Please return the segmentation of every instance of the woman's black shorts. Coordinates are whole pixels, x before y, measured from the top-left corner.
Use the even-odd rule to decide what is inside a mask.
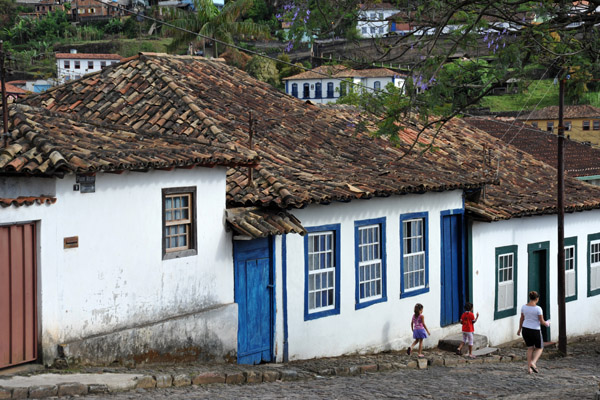
[[[533,329],[522,327],[522,335],[527,347],[533,346],[539,349],[543,348],[543,339],[542,335],[541,330],[537,329]]]

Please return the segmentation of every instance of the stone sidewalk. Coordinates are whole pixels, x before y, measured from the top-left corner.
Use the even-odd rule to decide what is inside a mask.
[[[80,367],[76,369],[64,370],[45,369],[40,366],[27,366],[0,372],[0,399],[14,399],[82,396],[92,394],[110,393],[144,389],[177,387],[193,385],[224,384],[238,384],[283,381],[310,380],[325,376],[348,376],[404,369],[424,369],[435,366],[451,367],[468,364],[476,368],[477,364],[494,363],[525,362],[526,350],[520,340],[496,348],[489,354],[472,359],[437,349],[427,349],[425,358],[419,358],[414,355],[409,356],[403,351],[393,351],[368,355],[356,355],[298,361],[280,364],[265,364],[253,366],[221,363],[205,364],[138,365],[134,367]],[[569,355],[587,352],[592,348],[600,353],[600,334],[571,339],[568,346]],[[548,359],[559,357],[556,346],[545,348],[543,358]]]

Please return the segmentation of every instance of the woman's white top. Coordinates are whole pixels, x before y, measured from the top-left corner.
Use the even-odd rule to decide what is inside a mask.
[[[523,305],[520,312],[524,315],[524,319],[522,327],[532,329],[540,330],[540,325],[539,316],[544,314],[540,306],[533,306]]]

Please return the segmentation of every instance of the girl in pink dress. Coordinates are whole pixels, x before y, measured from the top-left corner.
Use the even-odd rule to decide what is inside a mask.
[[[423,339],[427,338],[430,333],[425,323],[423,314],[423,304],[417,303],[414,309],[414,314],[411,321],[411,329],[413,332],[413,338],[415,339],[411,346],[407,350],[407,354],[410,355],[414,346],[418,343],[419,344],[418,353],[418,357],[425,357],[422,353]]]

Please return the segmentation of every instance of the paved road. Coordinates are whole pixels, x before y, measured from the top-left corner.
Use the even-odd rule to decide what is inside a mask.
[[[133,392],[86,396],[86,399],[132,400],[143,399],[171,399],[176,400],[203,399],[352,399],[392,398],[401,399],[551,399],[594,399],[600,382],[600,351],[597,346],[591,346],[587,352],[584,348],[570,357],[539,361],[540,374],[527,375],[524,362],[485,364],[465,364],[454,367],[434,366],[425,370],[409,369],[371,373],[355,376],[336,376],[297,381],[238,385],[224,385],[190,386],[178,388],[140,390]]]

